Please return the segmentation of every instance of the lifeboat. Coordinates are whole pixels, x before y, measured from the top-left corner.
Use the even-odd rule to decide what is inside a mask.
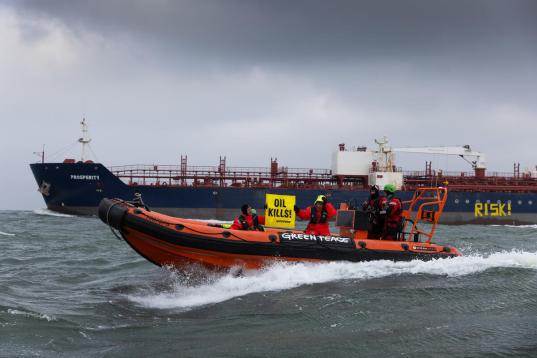
[[[368,222],[366,213],[342,205],[338,211],[336,223],[340,233],[329,236],[307,235],[300,231],[268,228],[263,231],[253,231],[233,230],[203,221],[173,217],[139,207],[119,199],[102,199],[99,208],[99,216],[102,221],[111,227],[113,232],[127,243],[139,254],[151,262],[159,266],[170,265],[180,268],[191,263],[199,263],[210,268],[227,269],[238,266],[248,269],[258,269],[274,261],[303,262],[346,261],[353,262],[377,260],[408,261],[455,257],[462,255],[456,248],[432,243],[432,238],[447,196],[447,190],[443,188],[421,188],[414,193],[413,199],[403,203],[406,208],[403,212],[404,221],[397,240],[367,239],[367,228]]]

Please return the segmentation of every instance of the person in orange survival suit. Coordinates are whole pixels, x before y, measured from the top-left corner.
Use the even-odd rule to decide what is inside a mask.
[[[400,230],[401,223],[402,217],[402,203],[400,199],[395,197],[395,193],[396,189],[394,184],[388,184],[384,186],[384,191],[386,195],[386,201],[384,209],[386,217],[385,218],[384,228],[382,236],[382,240],[398,240],[398,234]]]
[[[250,230],[265,231],[263,226],[265,223],[265,216],[258,216],[254,211],[248,204],[244,204],[241,208],[241,215],[237,218],[234,221],[230,228],[230,229],[241,230]]]
[[[302,209],[295,205],[294,209],[298,218],[309,221],[308,225],[305,231],[306,234],[310,234],[327,236],[330,235],[329,225],[328,220],[336,215],[337,211],[332,204],[328,202],[327,198],[323,195],[319,195],[312,206]]]

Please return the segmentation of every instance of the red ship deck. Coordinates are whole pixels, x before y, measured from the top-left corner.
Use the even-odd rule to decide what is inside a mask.
[[[226,167],[226,159],[221,157],[219,166],[187,166],[186,157],[182,157],[181,165],[177,166],[169,165],[136,165],[111,167],[110,171],[119,178],[130,185],[173,186],[263,188],[288,188],[292,189],[311,188],[315,189],[364,190],[368,188],[368,176],[333,176],[331,169],[291,168],[278,166],[277,160],[271,159],[271,167]],[[512,173],[491,172],[483,176],[476,176],[474,172],[446,172],[430,170],[430,163],[425,171],[402,172],[404,176],[404,182],[402,190],[413,191],[418,187],[429,186],[447,186],[453,191],[480,192],[537,192],[537,178],[533,178],[529,175],[520,173],[516,164]],[[400,167],[394,170],[401,171]]]

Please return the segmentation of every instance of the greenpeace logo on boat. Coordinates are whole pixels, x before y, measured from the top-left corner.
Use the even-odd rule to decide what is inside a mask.
[[[280,240],[283,241],[314,242],[312,243],[325,243],[346,245],[350,245],[354,247],[354,242],[349,237],[327,236],[317,235],[298,233],[284,232],[280,234]]]
[[[436,251],[436,249],[435,247],[423,246],[414,245],[413,248],[414,250],[431,251]]]
[[[99,180],[99,175],[93,175],[75,174],[71,174],[70,177],[71,180]]]

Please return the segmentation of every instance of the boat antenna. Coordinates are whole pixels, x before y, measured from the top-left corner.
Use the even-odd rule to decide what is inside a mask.
[[[33,152],[34,155],[38,155],[41,159],[41,163],[43,164],[45,159],[45,144],[43,144],[42,149],[42,151],[38,152]]]
[[[84,117],[83,119],[80,123],[82,128],[82,137],[78,139],[78,142],[81,143],[82,147],[81,154],[81,161],[84,162],[85,158],[86,146],[91,142],[91,138],[88,135],[88,131],[86,121]]]

